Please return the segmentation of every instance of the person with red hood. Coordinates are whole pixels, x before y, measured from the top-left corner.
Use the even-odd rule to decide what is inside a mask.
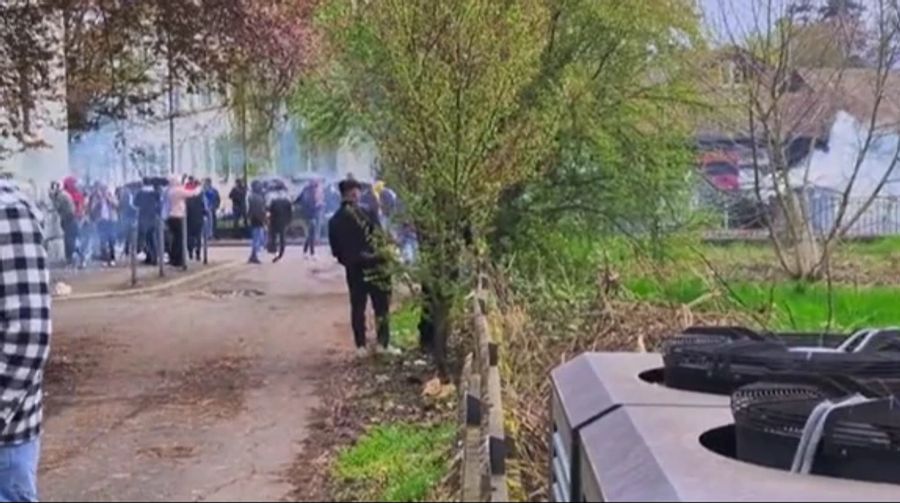
[[[69,176],[63,179],[63,191],[71,200],[74,210],[73,214],[74,220],[74,228],[75,237],[73,241],[75,241],[73,257],[76,252],[79,257],[80,266],[84,266],[86,262],[88,250],[85,244],[86,235],[84,227],[84,220],[86,209],[86,197],[78,187],[77,179],[73,176]]]
[[[79,221],[84,217],[86,200],[84,194],[77,188],[77,178],[70,176],[63,179],[63,189],[69,196],[74,204],[75,218]]]

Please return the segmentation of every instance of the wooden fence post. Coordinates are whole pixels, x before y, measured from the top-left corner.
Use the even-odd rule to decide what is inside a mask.
[[[481,377],[477,371],[473,371],[471,364],[468,374],[462,382],[464,391],[462,396],[464,424],[462,468],[461,479],[461,501],[484,501],[484,495],[482,489],[483,472],[482,451],[483,442],[481,429],[483,410],[481,398]]]
[[[509,501],[506,474],[506,459],[507,455],[502,398],[501,377],[498,365],[499,361],[499,349],[497,343],[489,343],[489,368],[487,377],[488,429],[488,439],[489,457],[491,501]]]

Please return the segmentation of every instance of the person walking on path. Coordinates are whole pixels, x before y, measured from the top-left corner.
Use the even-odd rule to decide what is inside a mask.
[[[159,219],[161,218],[162,206],[160,191],[155,187],[151,178],[145,177],[141,188],[135,196],[135,203],[138,213],[138,251],[143,250],[145,254],[145,265],[157,264],[157,259],[163,257],[157,257],[157,238]]]
[[[74,207],[75,229],[75,252],[78,256],[78,261],[77,266],[84,267],[88,259],[88,226],[85,218],[86,210],[86,197],[79,188],[77,178],[70,176],[63,179],[63,191],[71,198]]]
[[[218,211],[221,205],[221,198],[217,189],[213,186],[211,178],[205,178],[203,186],[203,196],[205,200],[207,210],[206,231],[206,240],[217,238],[218,235],[217,226]]]
[[[292,204],[285,185],[282,181],[278,180],[269,195],[268,209],[270,217],[269,220],[269,238],[270,244],[269,249],[271,253],[277,253],[272,262],[278,262],[283,257],[286,247],[286,231],[292,220],[293,216]]]
[[[306,233],[303,250],[304,257],[315,258],[315,247],[318,234],[320,220],[325,207],[325,195],[320,181],[316,179],[312,179],[301,192],[299,199],[301,209],[306,226]]]
[[[377,338],[376,353],[398,354],[400,350],[390,347],[390,331],[389,316],[391,289],[391,276],[386,270],[386,260],[379,256],[376,246],[377,236],[383,232],[375,214],[359,205],[361,185],[354,180],[343,180],[339,187],[343,201],[339,210],[329,221],[329,240],[332,254],[345,269],[351,305],[351,323],[358,356],[362,357],[366,356],[365,312],[368,300],[371,299],[377,326]]]
[[[117,200],[109,189],[102,182],[96,182],[89,201],[89,215],[98,239],[99,249],[99,259],[109,266],[115,266],[116,262],[117,223]]]
[[[229,198],[232,203],[232,213],[235,229],[241,229],[246,224],[247,214],[247,197],[248,199],[247,189],[245,182],[242,178],[238,178],[235,182],[235,185],[229,193]]]
[[[119,232],[119,238],[124,244],[123,251],[126,256],[130,255],[132,243],[131,241],[132,229],[136,224],[138,211],[134,200],[136,191],[140,188],[139,184],[130,183],[119,187],[117,197]]]
[[[42,406],[43,370],[48,357],[52,327],[50,315],[51,304],[47,255],[43,243],[43,232],[40,224],[41,218],[32,202],[23,195],[11,180],[0,180],[0,253],[4,258],[3,290],[0,294],[0,334],[4,356],[0,371],[0,502],[38,501],[37,477],[43,410]]]
[[[204,230],[204,224],[207,213],[206,202],[203,192],[198,181],[191,177],[186,185],[187,190],[198,190],[197,194],[187,199],[186,204],[187,244],[188,258],[198,261],[202,260],[202,242]]]
[[[72,266],[76,265],[74,257],[77,250],[78,222],[75,213],[75,206],[71,196],[66,191],[62,190],[60,185],[56,181],[51,184],[50,196],[54,208],[59,216],[61,229],[63,233],[64,253],[67,265]]]
[[[184,240],[183,227],[186,215],[186,201],[190,198],[199,195],[200,191],[200,187],[195,187],[190,189],[180,184],[177,177],[172,176],[170,180],[168,191],[169,210],[167,223],[172,239],[169,251],[170,265],[177,267],[183,267],[186,263],[186,258],[184,255],[184,248],[185,244]]]
[[[254,264],[260,264],[259,255],[259,250],[265,246],[266,205],[266,201],[263,192],[263,184],[256,179],[251,185],[251,192],[247,199],[247,214],[251,231],[251,255],[248,262]]]

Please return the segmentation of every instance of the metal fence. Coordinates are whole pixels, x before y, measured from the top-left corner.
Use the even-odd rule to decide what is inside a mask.
[[[709,212],[713,217],[713,227],[706,233],[711,238],[765,239],[769,233],[766,221],[771,221],[776,229],[784,227],[784,220],[777,202],[773,199],[769,201],[760,201],[753,191],[719,192],[701,192],[696,200],[698,209]],[[877,197],[869,203],[869,198],[851,196],[848,200],[840,225],[847,228],[845,236],[851,238],[867,238],[900,235],[900,198],[888,196]],[[800,199],[806,210],[814,233],[823,236],[831,232],[836,224],[843,200],[842,195],[829,189],[811,188],[802,191]],[[851,225],[847,226],[856,215],[860,215]]]

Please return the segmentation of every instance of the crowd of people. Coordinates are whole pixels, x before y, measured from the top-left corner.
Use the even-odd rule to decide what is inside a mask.
[[[252,238],[250,262],[259,263],[261,250],[267,242],[276,262],[285,255],[287,228],[293,220],[294,208],[298,208],[307,230],[302,254],[309,259],[316,256],[316,244],[323,227],[327,233],[332,254],[345,268],[350,300],[353,336],[360,356],[368,355],[365,327],[365,309],[371,300],[377,323],[376,353],[395,354],[400,352],[391,346],[389,322],[391,282],[388,260],[373,238],[381,235],[403,247],[409,246],[411,225],[396,225],[397,197],[382,183],[366,185],[349,178],[334,186],[326,186],[322,180],[311,180],[293,200],[283,181],[266,184],[257,180],[248,186],[240,179],[229,193],[235,222],[246,222]],[[0,252],[5,258],[4,288],[0,296],[0,317],[3,327],[0,331],[6,352],[16,357],[7,360],[2,376],[5,385],[0,388],[0,454],[5,461],[0,479],[0,501],[37,501],[37,470],[42,429],[42,377],[49,350],[51,331],[50,278],[43,219],[37,205],[11,180],[0,179]],[[202,182],[188,177],[148,178],[112,189],[102,183],[82,184],[72,176],[52,185],[49,192],[62,229],[66,261],[77,268],[96,258],[106,265],[114,265],[119,254],[142,254],[147,263],[154,264],[166,259],[175,266],[199,259],[202,240],[213,236],[222,199],[209,179]]]
[[[201,183],[193,177],[146,177],[141,181],[122,185],[113,190],[100,181],[85,185],[70,175],[60,183],[51,183],[50,196],[52,208],[57,215],[62,233],[65,260],[69,266],[83,268],[95,260],[106,266],[115,266],[118,256],[131,254],[131,247],[135,246],[135,254],[142,255],[145,264],[156,264],[167,257],[170,265],[183,266],[187,259],[200,260],[202,239],[212,237],[221,199],[210,178]],[[162,224],[163,228],[161,243],[159,229]],[[185,258],[183,251],[186,247],[188,254]]]
[[[233,221],[234,237],[250,238],[251,246],[249,263],[259,263],[262,250],[269,250],[275,263],[284,256],[290,228],[295,219],[301,220],[304,231],[302,255],[307,260],[316,259],[316,244],[328,238],[326,222],[341,208],[342,197],[337,183],[328,183],[322,178],[310,178],[295,197],[284,180],[254,180],[248,185],[244,179],[238,178],[228,193],[231,211],[225,212],[220,194],[209,178],[201,181],[187,175],[180,177],[149,177],[111,189],[102,182],[85,183],[72,176],[50,186],[50,201],[59,221],[66,263],[71,267],[83,268],[94,262],[104,266],[115,266],[118,259],[131,253],[131,246],[144,264],[157,264],[161,260],[174,266],[183,266],[189,260],[201,260],[203,241],[217,238],[220,218]],[[371,210],[399,246],[403,259],[408,262],[414,260],[417,246],[415,232],[411,225],[393,221],[400,207],[396,194],[381,181],[370,184],[359,183],[361,207]]]

